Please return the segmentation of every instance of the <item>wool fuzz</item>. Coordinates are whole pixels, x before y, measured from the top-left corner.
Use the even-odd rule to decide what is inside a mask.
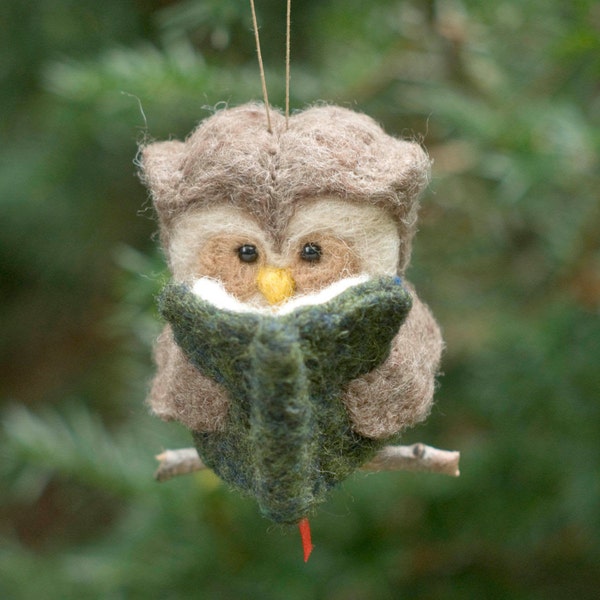
[[[230,398],[228,417],[223,432],[193,432],[199,455],[225,481],[256,498],[264,515],[279,523],[297,523],[318,503],[323,501],[328,490],[373,456],[385,441],[364,437],[355,432],[341,397],[345,385],[383,362],[389,356],[390,344],[411,308],[411,298],[398,278],[379,278],[351,287],[325,303],[300,307],[290,313],[278,317],[252,313],[238,313],[221,310],[193,294],[186,285],[176,284],[167,287],[160,298],[160,312],[170,322],[177,343],[194,366],[226,389]]]

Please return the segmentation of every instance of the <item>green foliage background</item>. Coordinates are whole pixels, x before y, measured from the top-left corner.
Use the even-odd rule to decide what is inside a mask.
[[[253,502],[231,493],[208,472],[160,485],[153,483],[154,454],[164,448],[190,445],[187,431],[148,416],[142,403],[151,372],[150,345],[159,328],[153,298],[164,277],[164,266],[152,236],[156,225],[133,163],[139,140],[183,137],[220,102],[236,104],[261,97],[247,3],[234,0],[25,0],[3,3],[0,25],[0,256],[2,268],[0,385],[3,409],[0,439],[0,598],[98,599],[277,598],[551,599],[596,597],[600,584],[600,160],[600,5],[592,0],[377,0],[306,0],[293,6],[293,108],[322,99],[370,113],[393,134],[422,137],[435,162],[432,185],[425,197],[410,275],[443,326],[447,345],[436,405],[428,423],[406,434],[406,440],[462,450],[462,477],[457,480],[408,473],[357,475],[340,487],[312,520],[316,550],[304,566],[297,533],[273,526],[259,515]],[[271,101],[283,105],[284,2],[257,0]]]

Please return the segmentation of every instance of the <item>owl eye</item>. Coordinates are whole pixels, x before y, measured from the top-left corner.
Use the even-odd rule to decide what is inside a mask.
[[[301,258],[306,261],[310,262],[314,262],[318,261],[321,257],[322,253],[322,249],[318,244],[312,243],[308,243],[303,246],[300,254]]]
[[[255,262],[258,258],[258,251],[255,245],[249,244],[244,244],[238,248],[237,253],[239,258],[242,262],[249,263]]]

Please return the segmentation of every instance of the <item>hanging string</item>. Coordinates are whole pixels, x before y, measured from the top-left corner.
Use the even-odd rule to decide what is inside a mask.
[[[254,0],[250,0],[251,9],[257,50],[261,81],[267,121],[267,128],[269,133],[272,133],[269,102],[268,98],[264,68],[261,51],[259,35],[258,26],[254,2]]]
[[[290,40],[291,36],[291,0],[287,0],[286,29],[286,79],[285,102],[285,110],[286,130],[289,129],[289,110],[290,88],[290,48],[291,44]]]

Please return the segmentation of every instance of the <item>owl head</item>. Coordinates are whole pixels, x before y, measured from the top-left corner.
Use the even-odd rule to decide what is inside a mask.
[[[336,106],[315,107],[290,117],[287,129],[284,116],[273,113],[272,132],[268,132],[263,106],[253,104],[219,112],[201,123],[185,142],[173,141],[150,144],[142,150],[143,177],[152,194],[160,224],[161,238],[173,276],[181,281],[201,275],[221,280],[230,293],[245,302],[278,302],[280,295],[312,293],[344,277],[364,273],[402,274],[408,264],[417,217],[418,195],[428,180],[430,160],[418,144],[389,137],[371,118]]]

